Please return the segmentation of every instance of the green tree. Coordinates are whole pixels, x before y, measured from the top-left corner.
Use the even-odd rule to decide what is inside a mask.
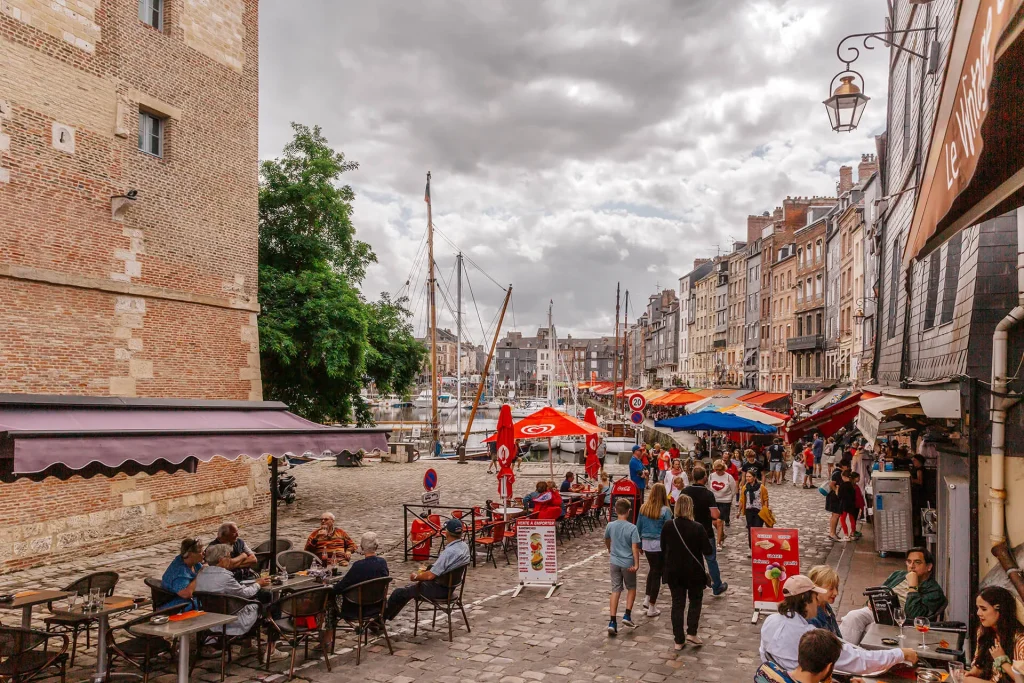
[[[357,289],[368,265],[377,261],[369,245],[357,239],[351,219],[354,193],[350,186],[338,184],[341,174],[358,167],[331,148],[319,128],[293,124],[294,138],[285,146],[282,157],[262,162],[259,196],[259,297],[263,309],[259,321],[262,378],[266,398],[283,401],[305,418],[320,422],[371,422],[370,413],[358,394],[365,381],[373,380],[382,391],[402,392],[409,389],[426,351],[413,337],[404,300],[393,301],[385,294],[379,302],[367,303]]]

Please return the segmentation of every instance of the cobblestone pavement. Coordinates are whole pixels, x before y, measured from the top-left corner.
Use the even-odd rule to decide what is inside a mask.
[[[457,618],[454,642],[449,644],[443,615],[433,631],[428,618],[413,638],[410,606],[389,628],[396,653],[391,657],[380,640],[364,653],[358,676],[364,680],[409,683],[415,681],[462,682],[662,681],[671,678],[705,681],[750,680],[758,658],[759,626],[752,625],[749,556],[743,530],[733,519],[732,534],[718,558],[730,591],[717,599],[706,593],[700,633],[706,645],[674,652],[670,626],[668,589],[661,590],[662,615],[648,619],[637,606],[637,629],[622,628],[617,638],[607,637],[608,603],[607,557],[600,530],[572,539],[557,549],[562,587],[548,600],[540,589],[528,589],[515,599],[510,595],[517,582],[516,570],[498,553],[497,568],[480,565],[469,573],[465,597],[472,632]],[[308,463],[292,470],[298,482],[298,502],[282,510],[279,534],[299,544],[318,524],[321,511],[334,511],[338,524],[356,538],[364,531],[376,531],[398,586],[416,565],[402,562],[402,502],[418,502],[427,462],[408,464],[372,463],[360,469],[338,469],[327,463]],[[72,566],[51,566],[0,576],[0,592],[27,587],[56,588],[89,571],[112,568],[122,574],[118,594],[149,595],[141,580],[148,576],[160,576],[176,551],[176,544],[169,544],[81,559]],[[802,568],[825,561],[830,549],[821,494],[787,485],[770,487],[771,503],[781,525],[799,528]],[[430,464],[438,470],[442,505],[477,505],[496,494],[495,480],[483,463],[458,464],[444,461]],[[355,676],[354,639],[340,638],[330,671],[313,655],[301,664],[295,678],[316,681],[352,680]],[[236,659],[226,683],[254,680],[277,681],[287,662],[275,662],[270,673],[259,668],[252,658]],[[515,483],[516,495],[527,492],[548,469],[547,465],[526,465]],[[82,679],[95,664],[93,647],[80,653],[69,680]],[[195,680],[219,681],[219,659],[204,659],[194,673]],[[242,536],[254,545],[268,537],[266,528],[242,528]],[[0,612],[5,624],[18,623],[17,614]],[[174,680],[171,673],[150,678],[158,683]],[[645,560],[638,581],[642,592],[646,576]],[[625,469],[619,465],[611,470],[621,475]],[[42,615],[38,609],[35,615],[40,628]],[[555,474],[561,480],[565,464]]]

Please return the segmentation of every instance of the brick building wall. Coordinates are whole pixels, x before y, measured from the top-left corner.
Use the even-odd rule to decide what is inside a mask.
[[[0,5],[0,249],[0,392],[257,400],[262,397],[257,328],[258,0],[170,0],[158,29],[141,21],[136,2],[1,0]],[[201,464],[197,473],[0,484],[0,572],[106,548],[140,545],[213,528],[224,514],[252,522],[268,515],[266,467],[263,462],[242,459]],[[140,151],[138,131],[142,111],[163,121],[163,152],[159,157]],[[136,201],[118,198],[137,189]]]

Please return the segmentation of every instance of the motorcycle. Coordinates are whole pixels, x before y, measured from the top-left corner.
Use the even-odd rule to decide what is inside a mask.
[[[279,473],[277,482],[278,490],[278,499],[283,501],[289,505],[295,502],[297,491],[297,484],[295,478],[291,475],[284,473]]]

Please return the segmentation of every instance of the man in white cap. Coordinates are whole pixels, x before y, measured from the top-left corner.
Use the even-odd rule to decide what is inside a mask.
[[[788,670],[795,670],[799,665],[799,643],[804,634],[816,628],[808,621],[815,616],[819,607],[826,602],[827,591],[815,585],[810,578],[798,574],[788,578],[783,587],[783,600],[778,607],[778,613],[769,616],[764,622],[761,632],[760,656],[763,663],[771,661]],[[836,670],[848,674],[862,676],[881,672],[901,663],[917,663],[917,653],[911,648],[898,648],[872,651],[844,642],[841,655],[835,665]]]

